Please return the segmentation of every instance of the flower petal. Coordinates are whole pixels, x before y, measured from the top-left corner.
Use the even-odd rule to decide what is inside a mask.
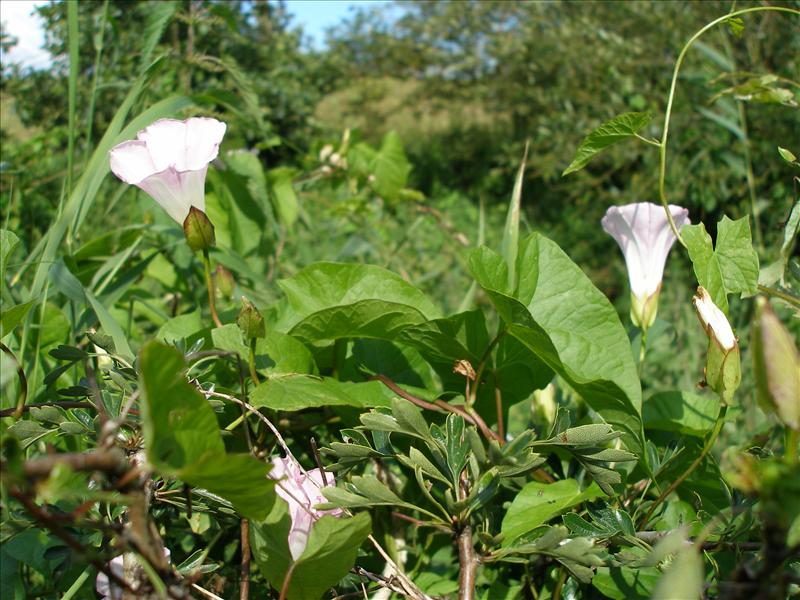
[[[139,132],[137,138],[146,143],[154,164],[159,171],[172,167],[179,171],[202,169],[217,156],[220,144],[226,129],[226,124],[211,118],[196,117],[183,121],[171,119],[161,119]]]
[[[189,119],[186,123],[186,143],[187,147],[186,164],[186,169],[197,170],[203,168],[217,157],[220,144],[226,131],[226,124],[215,119],[197,117]]]
[[[111,171],[120,179],[128,184],[137,185],[143,180],[159,171],[155,166],[145,143],[141,141],[136,140],[124,142],[114,147],[109,153]]]
[[[203,212],[205,207],[204,187],[207,167],[197,171],[189,171],[179,172],[172,168],[155,174],[140,182],[138,186],[147,193],[174,219],[180,224],[184,222],[192,205]]]
[[[602,222],[603,229],[616,239],[623,252],[626,262],[632,293],[644,301],[659,289],[667,256],[676,238],[670,226],[663,207],[650,203],[635,203],[622,206],[609,208]],[[677,228],[689,222],[688,210],[671,204],[669,208]]]
[[[186,170],[186,122],[173,119],[160,119],[155,122],[137,134],[137,138],[146,144],[154,165],[159,172],[172,167],[179,171]]]

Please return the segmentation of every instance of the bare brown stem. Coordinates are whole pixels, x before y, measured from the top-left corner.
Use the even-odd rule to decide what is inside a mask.
[[[459,577],[459,587],[458,600],[474,600],[475,594],[475,585],[477,570],[477,560],[475,554],[472,538],[472,531],[470,525],[465,524],[458,535],[458,543],[460,570]]]
[[[246,519],[242,519],[240,524],[241,528],[241,546],[242,552],[240,576],[240,600],[248,600],[249,596],[250,578],[250,571],[251,553],[249,537],[249,521]]]
[[[100,471],[113,474],[122,474],[131,469],[120,450],[109,450],[107,451],[97,451],[89,453],[66,453],[49,455],[36,459],[23,462],[23,472],[27,477],[35,479],[49,476],[54,467],[58,464],[68,465],[74,471]]]
[[[288,592],[289,584],[290,584],[294,569],[297,564],[298,563],[293,561],[285,576],[280,592],[279,600],[285,600]]]

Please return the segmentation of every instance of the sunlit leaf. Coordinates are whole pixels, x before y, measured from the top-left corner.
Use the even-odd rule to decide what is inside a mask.
[[[602,150],[618,142],[634,136],[651,121],[652,117],[648,112],[632,112],[622,114],[604,123],[584,138],[579,147],[572,162],[563,172],[562,176],[580,170]]]

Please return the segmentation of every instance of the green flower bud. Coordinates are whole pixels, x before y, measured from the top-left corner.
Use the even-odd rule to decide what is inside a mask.
[[[265,336],[266,332],[266,327],[263,317],[258,310],[255,305],[244,296],[241,296],[242,306],[236,320],[238,326],[242,332],[246,340],[250,341],[255,338],[261,338]]]
[[[795,430],[800,430],[800,355],[791,334],[780,321],[765,298],[758,298],[756,302],[756,312],[752,328],[752,350],[758,402],[766,412],[773,412],[788,427]]]
[[[631,303],[630,316],[632,321],[635,326],[645,331],[652,325],[656,318],[658,306],[658,300],[660,292],[660,284],[658,288],[654,293],[647,296],[638,296],[632,293],[631,296]]]
[[[740,384],[741,380],[741,369],[739,345],[728,320],[724,313],[717,307],[706,290],[700,285],[693,300],[698,317],[709,338],[705,372],[705,382],[707,386],[719,395],[723,403],[727,404]]]
[[[233,295],[236,282],[231,272],[220,264],[217,264],[216,269],[216,280],[217,288],[223,297],[230,299]]]
[[[204,212],[192,206],[186,218],[183,223],[183,228],[187,243],[193,251],[206,250],[215,246],[215,239],[214,226]]]

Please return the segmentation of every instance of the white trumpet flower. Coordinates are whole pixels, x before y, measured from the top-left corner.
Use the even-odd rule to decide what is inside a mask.
[[[204,212],[205,206],[205,182],[208,164],[217,157],[221,142],[226,130],[226,124],[211,118],[195,117],[183,121],[172,119],[160,119],[137,134],[137,139],[120,143],[109,152],[111,170],[120,179],[128,184],[135,185],[147,193],[176,221],[182,226],[192,207]]]
[[[602,220],[602,228],[616,240],[623,252],[631,286],[631,317],[634,324],[645,330],[655,321],[657,306],[667,256],[676,239],[663,207],[650,203],[635,203],[609,208]],[[687,209],[669,204],[669,209],[677,228],[690,223]]]

